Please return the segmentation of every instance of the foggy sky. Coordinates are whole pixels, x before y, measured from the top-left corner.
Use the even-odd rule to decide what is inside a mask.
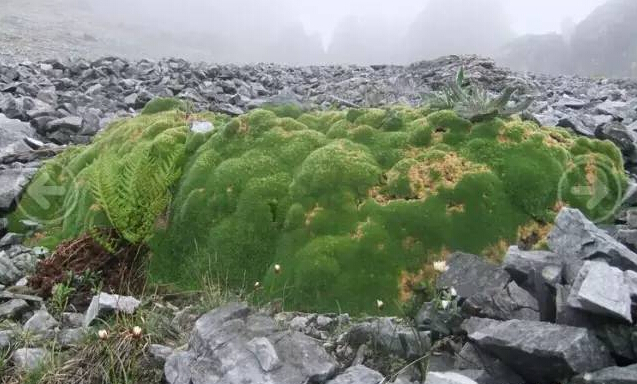
[[[200,47],[214,54],[214,60],[224,62],[244,62],[271,61],[295,64],[322,63],[403,63],[442,54],[456,53],[472,53],[491,56],[493,48],[484,42],[499,44],[514,37],[526,34],[560,33],[566,21],[572,25],[582,20],[607,0],[179,0],[82,0],[91,4],[96,17],[125,25],[143,26],[146,30],[174,35],[175,40]],[[427,9],[437,11],[432,15],[426,14]],[[158,48],[165,43],[158,39]],[[453,51],[468,48],[465,52]],[[468,24],[475,28],[463,28]]]

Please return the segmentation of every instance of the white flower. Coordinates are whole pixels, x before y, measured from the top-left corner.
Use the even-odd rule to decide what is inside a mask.
[[[433,263],[433,267],[435,271],[441,272],[445,272],[448,268],[445,260],[441,260],[439,261],[434,261]]]
[[[132,332],[133,336],[138,337],[140,337],[142,334],[142,328],[138,326],[134,326],[136,327],[133,327]]]
[[[279,264],[275,264],[274,267],[274,271],[276,274],[280,274],[281,270],[281,266]]]
[[[452,286],[449,290],[449,292],[452,298],[458,297],[457,296],[457,292],[455,288],[453,287]]]
[[[447,300],[443,300],[439,303],[441,304],[441,308],[444,310],[446,310],[449,306],[450,305],[450,301]]]
[[[259,289],[261,284],[259,283],[261,282],[257,281],[254,283],[254,289]]]
[[[384,302],[381,300],[376,300],[376,305],[378,310],[382,310],[384,307]]]
[[[98,336],[101,340],[105,340],[107,339],[109,335],[107,330],[103,329],[100,329],[98,332]]]

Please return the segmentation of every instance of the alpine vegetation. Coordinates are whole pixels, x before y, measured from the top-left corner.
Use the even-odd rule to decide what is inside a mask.
[[[198,288],[199,276],[213,276],[231,287],[255,289],[255,298],[264,301],[282,297],[287,308],[323,311],[345,310],[354,313],[377,311],[379,300],[387,312],[396,313],[419,292],[426,292],[437,273],[431,266],[452,251],[465,251],[500,260],[509,245],[550,224],[562,205],[572,206],[591,216],[614,209],[614,198],[603,199],[594,207],[571,186],[602,186],[613,194],[622,193],[626,185],[621,154],[611,142],[578,137],[560,128],[545,128],[509,115],[508,92],[494,100],[480,98],[477,106],[461,87],[462,72],[452,94],[455,104],[453,110],[399,107],[304,112],[294,106],[258,109],[236,117],[212,113],[192,114],[180,103],[168,100],[152,100],[141,115],[112,123],[88,145],[73,147],[45,164],[31,183],[31,189],[42,177],[64,185],[66,193],[53,199],[47,208],[38,207],[28,189],[10,222],[19,223],[22,212],[37,212],[40,218],[49,218],[41,243],[51,245],[101,229],[115,230],[121,240],[150,250],[148,275],[152,282],[171,284],[180,289]]]

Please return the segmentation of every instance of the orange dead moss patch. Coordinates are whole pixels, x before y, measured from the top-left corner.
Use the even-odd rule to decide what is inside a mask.
[[[535,245],[544,240],[553,227],[553,225],[548,223],[539,223],[534,221],[518,228],[518,248],[526,250],[532,249]]]
[[[424,264],[416,272],[402,271],[399,278],[399,283],[400,293],[399,297],[401,302],[405,303],[412,299],[416,288],[420,287],[425,282],[432,282],[436,280],[439,272],[434,269],[433,261],[438,260],[446,259],[451,253],[448,249],[444,248],[436,254],[429,255],[426,259],[431,261]],[[405,243],[410,237],[403,239],[403,247]]]
[[[498,242],[487,247],[482,253],[487,259],[497,264],[501,263],[510,245],[511,244],[501,238]]]
[[[420,162],[411,167],[408,173],[411,189],[420,200],[437,193],[438,188],[443,187],[451,189],[467,174],[489,172],[489,169],[484,165],[472,163],[468,160],[461,157],[456,153],[449,152],[436,159],[429,159]]]

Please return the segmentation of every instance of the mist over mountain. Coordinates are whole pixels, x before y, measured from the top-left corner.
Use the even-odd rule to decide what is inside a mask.
[[[461,0],[431,0],[411,26],[405,40],[405,57],[410,61],[417,60],[424,57],[436,57],[461,52],[471,54],[479,54],[489,56],[514,36],[510,23],[500,2],[496,0],[477,0],[469,2]]]
[[[272,62],[299,65],[326,64],[404,64],[451,54],[477,54],[491,57],[513,69],[553,74],[574,72],[585,75],[636,76],[637,1],[631,0],[566,0],[558,2],[546,0],[427,0],[395,0],[391,4],[383,0],[349,0],[345,2],[301,0],[275,0],[266,2],[257,0],[186,0],[178,2],[166,0],[106,1],[94,0],[3,0],[3,9],[0,15],[0,42],[4,47],[2,55],[32,59],[69,56],[88,57],[115,55],[135,59],[145,58],[180,57],[191,60],[224,63]]]

